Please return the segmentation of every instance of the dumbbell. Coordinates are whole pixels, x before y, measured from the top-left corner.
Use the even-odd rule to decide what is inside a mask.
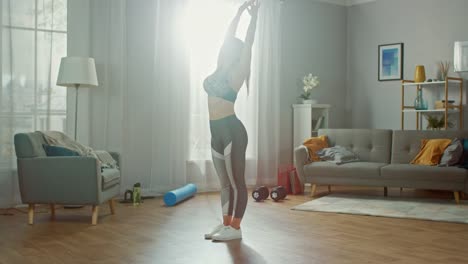
[[[252,193],[252,196],[257,202],[262,201],[268,198],[269,194],[269,192],[268,188],[264,186],[259,186],[261,187],[257,187]]]
[[[277,202],[286,198],[287,194],[287,193],[286,189],[282,186],[277,186],[272,189],[270,196],[275,202]]]

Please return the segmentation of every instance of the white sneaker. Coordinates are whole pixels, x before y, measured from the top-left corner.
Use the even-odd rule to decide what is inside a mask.
[[[217,233],[212,236],[213,241],[227,241],[237,239],[241,239],[242,237],[242,233],[240,229],[236,229],[230,226],[226,226]]]
[[[222,225],[224,224],[221,224],[217,226],[209,233],[204,235],[205,237],[205,239],[212,239],[213,235],[217,233],[226,226]]]

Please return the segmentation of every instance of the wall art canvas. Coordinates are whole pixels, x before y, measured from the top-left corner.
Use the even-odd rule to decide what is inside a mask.
[[[403,80],[403,48],[404,47],[403,43],[397,43],[393,44],[378,45],[378,81]]]

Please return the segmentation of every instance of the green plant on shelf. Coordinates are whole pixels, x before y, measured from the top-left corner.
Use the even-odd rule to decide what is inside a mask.
[[[445,127],[445,117],[443,114],[439,119],[439,116],[437,115],[425,115],[427,122],[427,126],[426,128],[430,130],[439,130]],[[448,128],[451,128],[455,125],[449,120],[447,123]]]

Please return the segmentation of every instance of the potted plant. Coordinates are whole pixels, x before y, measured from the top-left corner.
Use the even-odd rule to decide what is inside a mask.
[[[445,117],[443,114],[439,119],[438,115],[433,115],[435,116],[429,115],[425,115],[427,122],[427,127],[425,127],[429,130],[440,130],[444,128],[445,124]],[[448,122],[447,124],[449,128],[451,128],[453,127],[453,123],[449,121]]]
[[[316,101],[311,99],[311,90],[319,85],[320,83],[318,76],[314,76],[311,72],[303,77],[303,91],[301,95],[299,96],[303,101],[303,103],[314,104],[316,103]]]

